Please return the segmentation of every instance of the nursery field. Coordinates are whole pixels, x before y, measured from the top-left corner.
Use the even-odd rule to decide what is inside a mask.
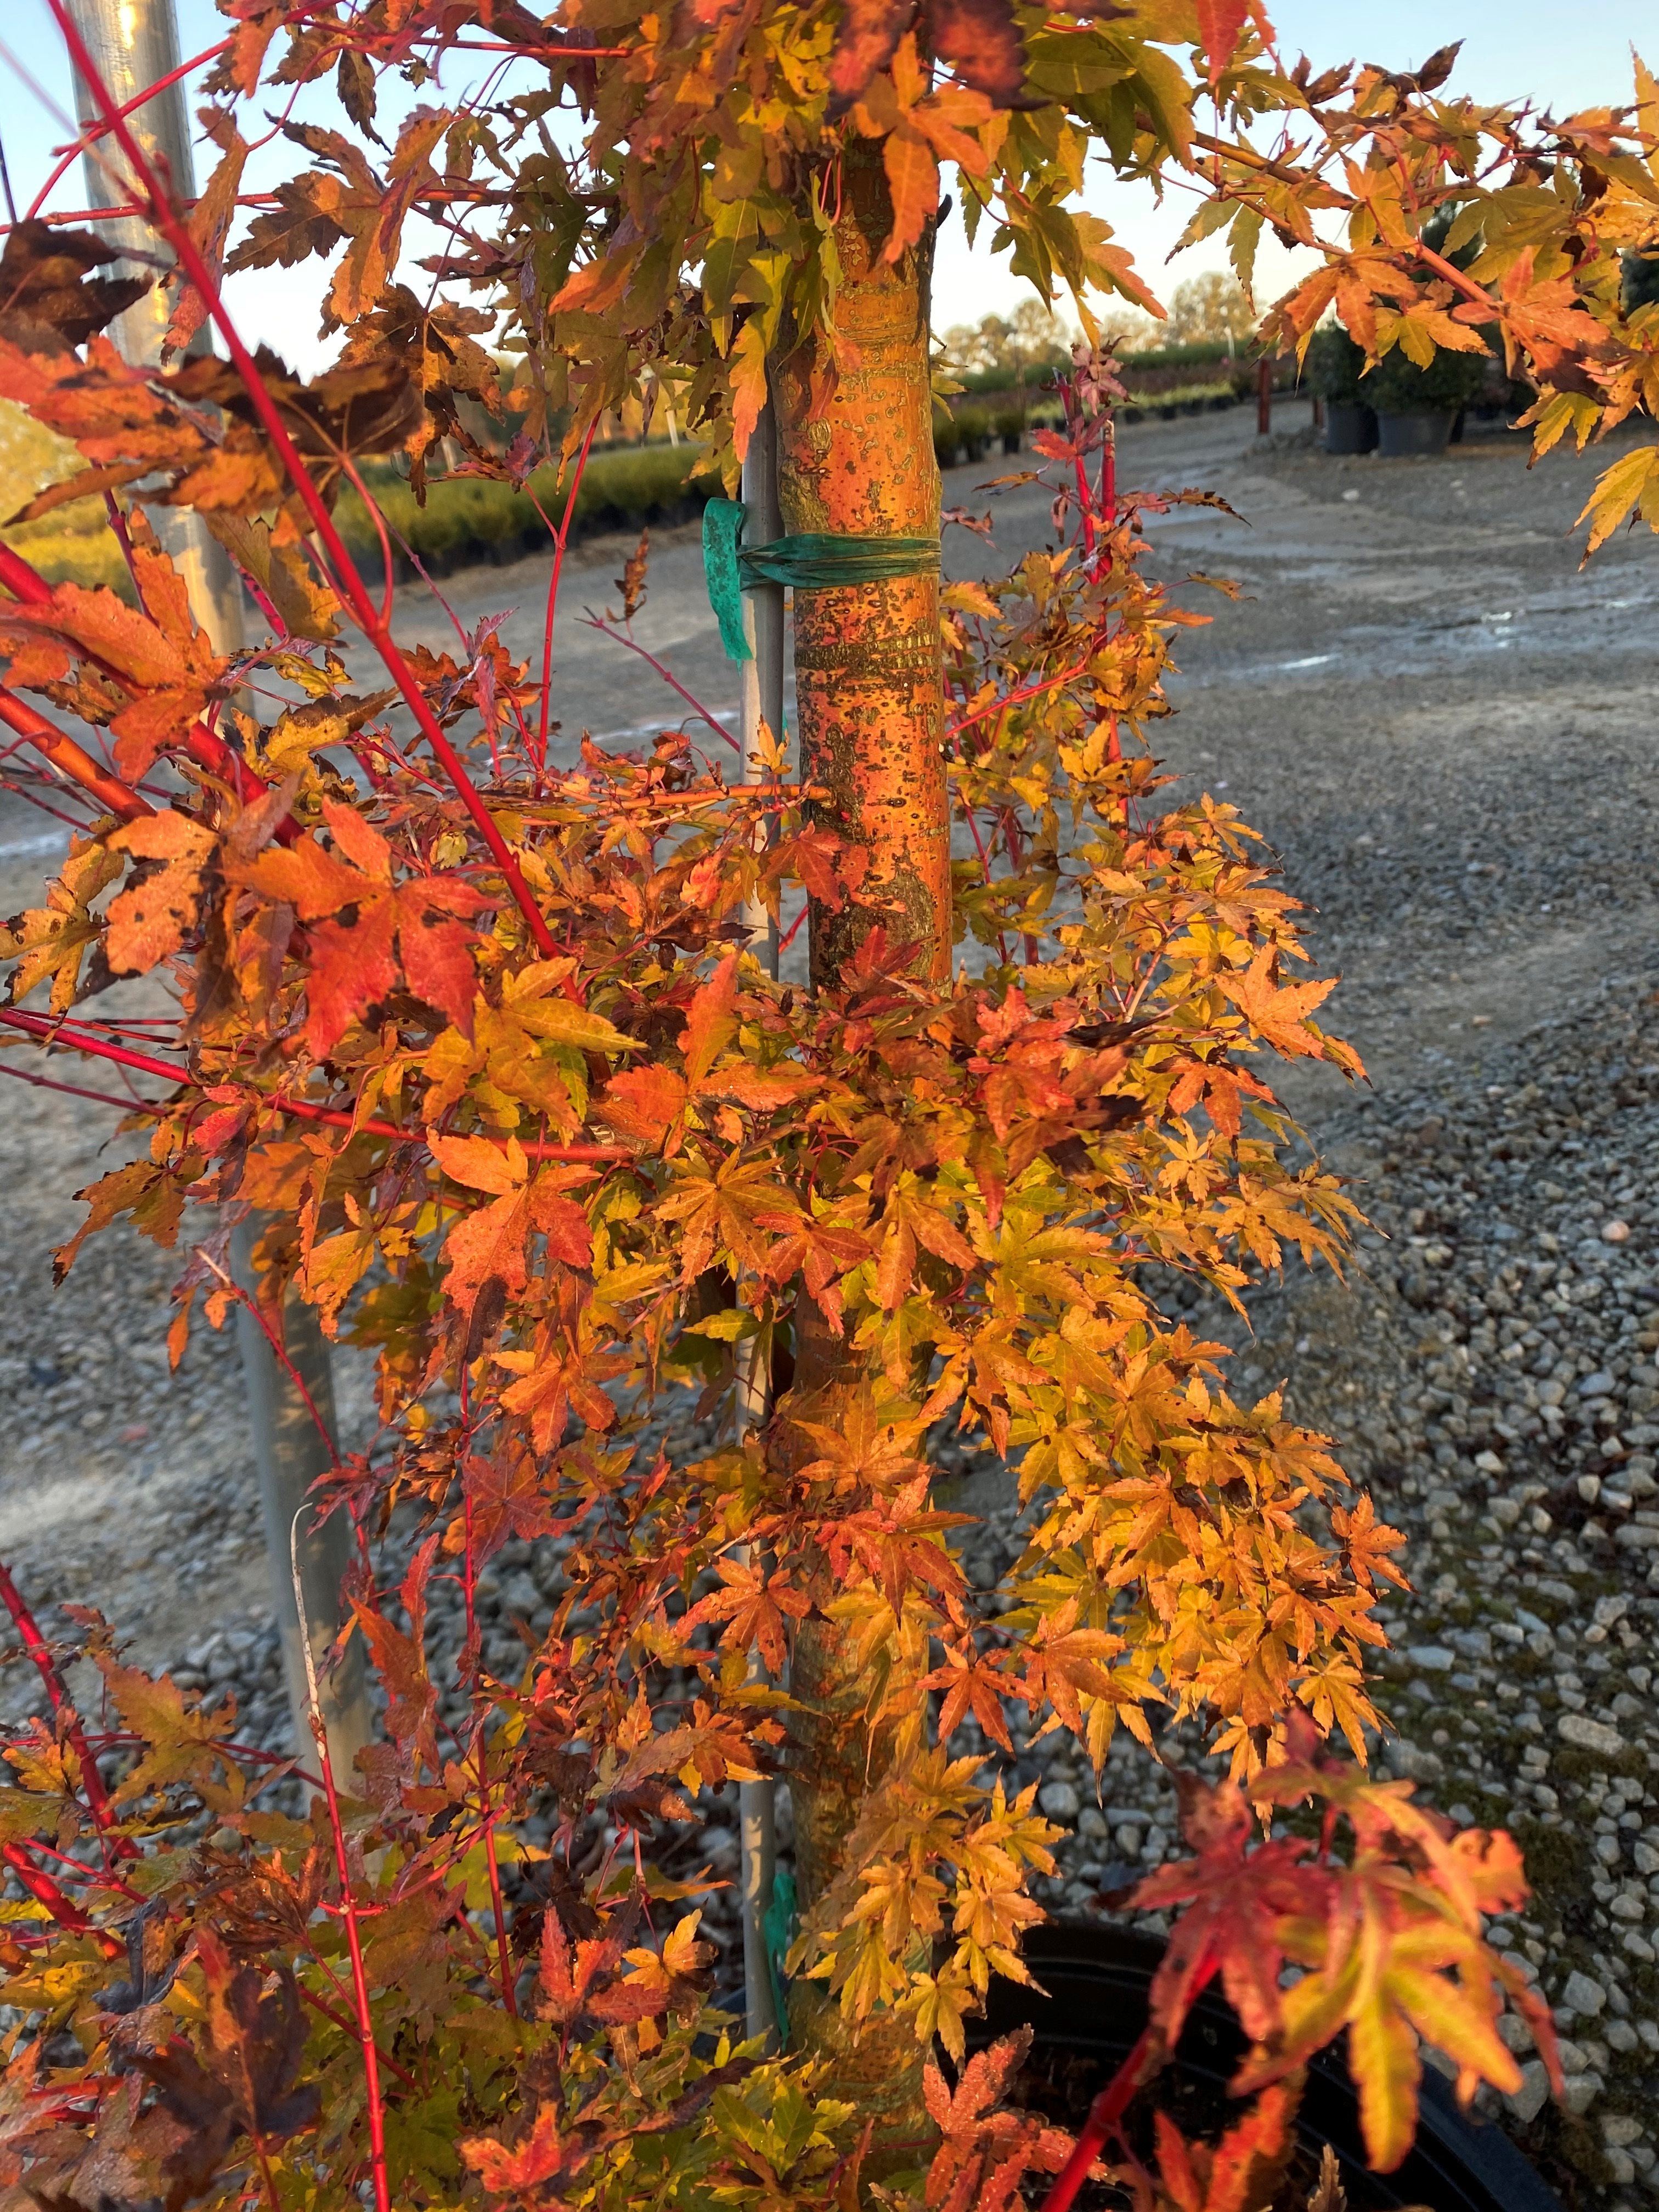
[[[1348,1284],[1297,1273],[1256,1293],[1250,1326],[1205,1313],[1239,1342],[1243,1382],[1263,1392],[1289,1376],[1297,1415],[1328,1429],[1386,1517],[1410,1530],[1413,1595],[1394,1604],[1383,1765],[1422,1781],[1457,1818],[1510,1824],[1524,1839],[1540,1896],[1506,1934],[1546,1989],[1568,2039],[1568,2110],[1548,2106],[1535,2061],[1502,2116],[1571,2205],[1634,2212],[1659,2166],[1659,1710],[1652,1695],[1659,1591],[1659,990],[1651,623],[1659,546],[1650,535],[1615,540],[1583,574],[1570,526],[1601,461],[1557,457],[1528,472],[1522,439],[1494,433],[1428,461],[1333,460],[1311,449],[1305,405],[1279,403],[1275,438],[1255,443],[1245,410],[1125,428],[1121,483],[1219,489],[1238,515],[1180,507],[1149,520],[1150,558],[1166,574],[1234,577],[1237,601],[1191,587],[1212,624],[1183,638],[1161,750],[1176,775],[1236,805],[1280,857],[1289,890],[1313,907],[1316,958],[1342,981],[1321,1017],[1358,1047],[1371,1083],[1351,1092],[1324,1068],[1285,1086],[1312,1139],[1347,1176],[1370,1219]],[[96,1603],[181,1680],[234,1688],[254,1737],[280,1742],[284,1724],[234,1347],[198,1327],[180,1376],[168,1379],[161,1348],[172,1262],[124,1232],[99,1240],[56,1295],[46,1256],[79,1218],[69,1194],[107,1164],[107,1109],[75,1097],[10,1085],[0,1115],[0,1165],[13,1199],[0,1310],[0,1553],[41,1601]],[[584,621],[614,606],[631,534],[573,546],[556,611],[558,750],[645,742],[683,713],[641,654]],[[1115,1752],[1100,1794],[1051,1738],[1016,1762],[1070,1833],[1049,1907],[1075,1912],[1174,1846],[1170,1777],[1136,1751]],[[696,524],[653,532],[646,599],[630,632],[719,722],[738,696],[704,593]],[[406,590],[399,637],[443,650],[489,621],[518,657],[539,654],[549,564],[540,556],[451,574],[440,603]],[[981,491],[1001,459],[950,472],[945,503],[994,517],[995,550],[961,529],[946,534],[951,573],[983,574],[1049,536],[1046,493]],[[555,1579],[511,1544],[492,1571],[490,1664],[511,1655],[514,1613],[544,1625]],[[52,824],[0,799],[0,900],[9,913],[32,899],[54,848]],[[972,1579],[993,1585],[1019,1542],[1011,1504],[975,1539]],[[348,1433],[366,1433],[368,1395],[348,1357],[340,1362]],[[994,1504],[1006,1476],[982,1468],[968,1479]],[[716,1813],[706,1857],[736,1849]]]

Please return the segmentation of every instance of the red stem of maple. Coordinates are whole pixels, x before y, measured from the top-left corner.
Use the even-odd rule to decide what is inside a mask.
[[[86,1880],[114,1890],[139,1905],[144,1901],[142,1893],[129,1882],[108,1870],[94,1868],[35,1837],[30,1845],[36,1854],[51,1859]]]
[[[104,503],[108,526],[115,538],[141,611],[149,616],[150,611],[144,599],[131,538],[125,518],[111,490],[104,493]]]
[[[269,787],[234,749],[204,721],[198,720],[191,726],[183,744],[186,754],[200,766],[228,782],[246,804]],[[54,596],[52,587],[25,558],[0,544],[0,581],[22,605],[51,605]],[[119,509],[106,495],[110,522],[137,587],[136,570],[131,544]],[[131,696],[136,687],[114,669],[106,671]],[[64,738],[62,742],[71,746],[76,741]]]
[[[444,732],[385,622],[381,619],[319,494],[290,438],[277,408],[227,310],[214,276],[107,90],[64,0],[47,0],[73,62],[149,201],[149,217],[167,240],[186,275],[200,293],[254,408],[326,551],[354,618],[380,656],[493,857],[537,946],[546,958],[556,956],[553,933],[534,902],[514,855]]]
[[[0,581],[21,603],[38,605],[50,603],[52,597],[52,588],[26,559],[5,544],[0,543]]]
[[[0,1007],[0,1022],[21,1030],[47,1044],[58,1043],[178,1085],[187,1085],[194,1080],[189,1069],[118,1045],[78,1024],[18,1008]],[[424,1133],[374,1120],[356,1120],[349,1112],[276,1096],[263,1097],[261,1103],[273,1111],[408,1144],[424,1143]],[[626,1147],[591,1145],[552,1146],[534,1142],[523,1146],[526,1157],[563,1162],[593,1163],[622,1161],[631,1157]],[[133,1101],[134,1105],[152,1104],[155,1102]]]
[[[585,617],[586,624],[627,647],[646,660],[654,672],[691,708],[696,714],[735,752],[742,752],[739,744],[689,690],[674,677],[657,655],[605,621],[592,616]]]
[[[62,157],[26,212],[24,221],[35,219],[53,187],[78,158],[107,132],[108,126],[101,123],[88,125],[74,145],[58,149]],[[175,70],[145,88],[118,110],[123,118],[131,113],[195,69],[222,54],[232,42],[228,39],[179,64]]]
[[[228,1293],[246,1310],[265,1338],[270,1352],[296,1391],[330,1457],[330,1473],[339,1468],[340,1459],[336,1440],[325,1421],[307,1384],[289,1354],[276,1332],[252,1297],[210,1258],[207,1261]]]
[[[1150,2026],[1142,2033],[1110,2082],[1094,2100],[1073,2151],[1043,2200],[1039,2212],[1067,2212],[1098,2153],[1115,2131],[1131,2100],[1168,2057],[1166,2040]],[[1217,1967],[1212,1960],[1201,1968],[1192,1986],[1188,2008],[1213,1977]]]
[[[548,588],[544,621],[542,694],[538,711],[537,769],[538,780],[544,775],[548,747],[552,678],[552,651],[559,582],[576,500],[598,424],[597,415],[587,428],[578,455],[560,524],[555,536],[555,556]],[[544,513],[542,519],[551,526]]]
[[[322,2016],[348,2033],[356,2034],[359,2032],[354,2022],[301,1983],[299,1988],[303,2000]],[[413,2092],[418,2087],[416,2079],[394,2058],[376,2044],[376,2051],[380,2063]]]
[[[959,718],[949,726],[945,735],[954,738],[963,730],[986,718],[1072,681],[1087,672],[1088,661],[1086,658],[1057,675],[1030,683]]]
[[[91,1817],[107,1845],[112,1819],[106,1792],[79,1715],[65,1687],[40,1626],[8,1568],[0,1562],[0,1598],[45,1686],[52,1710],[76,1756]],[[115,1838],[122,1856],[136,1856],[135,1848],[122,1838]]]
[[[124,1954],[125,1946],[109,1931],[97,1928],[53,1880],[37,1867],[19,1844],[0,1844],[0,1859],[27,1893],[41,1905],[57,1924],[70,1933],[92,1936],[107,1958],[118,1958]]]
[[[1464,295],[1470,301],[1492,309],[1494,319],[1499,319],[1501,312],[1486,291],[1452,263],[1419,240],[1414,240],[1412,247],[1417,257]]]
[[[98,801],[100,806],[125,823],[151,816],[156,811],[150,803],[110,774],[80,744],[7,689],[0,686],[0,719],[64,774]]]
[[[384,2104],[380,2083],[379,2059],[350,1869],[326,1735],[320,1717],[314,1712],[311,1716],[341,1893],[340,1913],[345,1925],[351,1969],[353,2002],[365,2076],[375,2212],[391,2212],[386,2151]]]
[[[0,1075],[21,1080],[35,1087],[46,1088],[84,1098],[126,1111],[143,1106],[146,1102],[131,1097],[125,1098],[93,1091],[82,1086],[65,1084],[17,1068],[0,1060]]]

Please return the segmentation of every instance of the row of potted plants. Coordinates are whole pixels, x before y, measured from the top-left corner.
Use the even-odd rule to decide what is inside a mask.
[[[1324,404],[1324,450],[1335,454],[1359,454],[1376,450],[1384,458],[1404,458],[1443,452],[1461,414],[1486,396],[1494,363],[1490,356],[1439,350],[1426,368],[1413,363],[1398,348],[1365,375],[1364,352],[1340,326],[1333,325],[1316,331],[1308,351],[1305,373],[1308,386]],[[1499,404],[1509,397],[1506,388],[1489,394]]]
[[[936,410],[933,435],[936,457],[942,468],[982,460],[999,446],[1005,457],[1019,453],[1029,429],[1059,424],[1060,410],[1056,405],[1004,404],[994,410],[972,405]],[[1134,424],[1151,418],[1167,420],[1233,406],[1243,395],[1236,379],[1190,381],[1148,396],[1134,394],[1116,410],[1118,421]]]

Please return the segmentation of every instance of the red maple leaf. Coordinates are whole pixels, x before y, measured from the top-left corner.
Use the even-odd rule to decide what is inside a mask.
[[[307,988],[307,1043],[318,1055],[327,1054],[353,1022],[386,998],[398,981],[398,956],[408,989],[471,1036],[476,977],[471,957],[472,933],[458,917],[476,915],[491,899],[460,877],[446,873],[396,878],[394,848],[354,810],[327,800],[322,809],[334,849],[314,839],[298,841],[289,850],[269,849],[251,862],[228,864],[233,878],[288,904],[310,928],[311,956]]]

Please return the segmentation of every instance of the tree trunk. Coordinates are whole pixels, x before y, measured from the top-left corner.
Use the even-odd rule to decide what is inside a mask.
[[[866,854],[868,867],[854,898],[837,915],[817,908],[810,918],[812,985],[834,984],[872,927],[924,948],[922,971],[937,981],[949,976],[951,939],[949,825],[942,747],[943,713],[938,580],[932,575],[796,593],[794,633],[802,775],[830,794],[813,810],[818,822]],[[822,340],[807,343],[780,362],[775,378],[783,520],[789,532],[938,537],[941,488],[933,451],[928,349],[928,296],[932,234],[892,264],[880,258],[892,216],[879,147],[857,143],[843,156],[842,213],[836,231],[844,280],[836,313],[847,357],[829,403],[814,414],[829,359]]]
[[[801,775],[827,790],[814,818],[866,857],[854,897],[836,913],[816,904],[810,917],[813,988],[834,987],[872,929],[919,949],[917,965],[933,981],[949,977],[951,949],[949,818],[942,749],[943,711],[938,579],[931,575],[795,593],[794,632]],[[829,348],[814,339],[779,361],[775,375],[783,518],[789,532],[935,538],[939,531],[940,484],[933,452],[928,349],[928,290],[933,234],[893,264],[881,258],[892,214],[878,146],[856,143],[846,151],[837,242],[844,283],[836,311],[844,354],[826,404]],[[866,1798],[881,1789],[902,1753],[890,1717],[872,1729],[866,1715],[875,1684],[862,1676],[839,1628],[819,1619],[804,1624],[793,1639],[790,1691],[805,1709],[793,1723],[790,1776],[801,1910],[808,1912],[841,1869],[848,1835]],[[852,2097],[877,2123],[876,2168],[920,2162],[928,2133],[920,2094],[923,2054],[910,2020],[878,2014],[854,2039],[823,1984],[796,1980],[790,1991],[790,2038],[830,2059],[829,2094]],[[795,1400],[812,1400],[811,1419],[832,1423],[857,1380],[844,1348],[805,1297],[797,1310]]]

